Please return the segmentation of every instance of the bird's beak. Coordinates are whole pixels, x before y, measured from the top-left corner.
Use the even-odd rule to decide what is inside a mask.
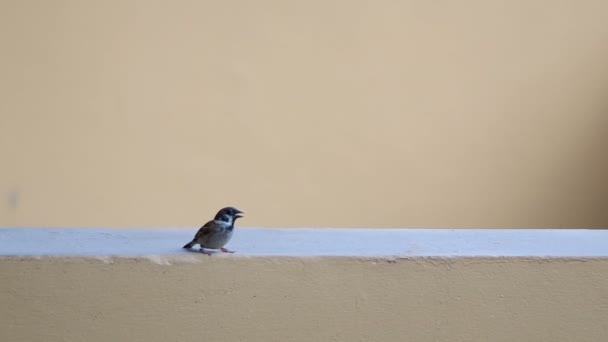
[[[242,215],[238,215],[240,214],[244,213],[243,212],[237,209],[236,212],[235,219],[241,218],[244,216]]]

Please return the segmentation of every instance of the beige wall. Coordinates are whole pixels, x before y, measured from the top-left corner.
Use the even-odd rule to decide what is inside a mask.
[[[608,1],[525,0],[511,1],[134,1],[28,1],[4,0],[0,2],[0,225],[89,226],[195,226],[208,218],[219,206],[236,205],[248,213],[244,226],[464,227],[608,227],[608,178]],[[146,284],[151,295],[160,290]]]
[[[395,261],[347,258],[252,258],[235,256],[207,257],[199,255],[178,260],[158,259],[163,265],[144,259],[116,258],[104,261],[84,258],[0,258],[0,294],[0,340],[13,342],[98,341],[370,341],[508,342],[517,341],[554,342],[606,342],[608,335],[608,259],[411,259]]]

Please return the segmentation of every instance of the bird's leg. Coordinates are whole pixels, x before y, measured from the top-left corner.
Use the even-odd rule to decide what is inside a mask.
[[[199,251],[204,254],[209,255],[213,254],[209,251],[207,251],[202,247],[201,246]]]
[[[232,251],[225,248],[220,248],[221,251],[225,253],[233,253],[236,251]]]

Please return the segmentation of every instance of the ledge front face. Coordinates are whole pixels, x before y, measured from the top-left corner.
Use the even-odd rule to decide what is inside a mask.
[[[435,229],[294,229],[237,228],[233,238],[227,246],[236,251],[235,256],[318,256],[379,257],[383,256],[406,257],[608,257],[608,230],[555,230]],[[0,233],[0,256],[50,255],[105,255],[128,256],[157,255],[185,255],[193,252],[180,248],[191,239],[197,230],[186,228],[139,229],[94,229],[1,228]]]

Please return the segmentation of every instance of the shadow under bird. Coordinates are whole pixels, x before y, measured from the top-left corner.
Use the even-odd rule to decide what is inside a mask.
[[[192,241],[182,247],[188,250],[198,244],[200,245],[200,252],[207,254],[211,254],[212,253],[204,249],[218,249],[222,252],[227,253],[234,253],[234,252],[223,247],[229,242],[233,234],[235,221],[243,216],[241,215],[243,212],[233,207],[227,207],[218,211],[214,219],[202,226],[195,235]]]

